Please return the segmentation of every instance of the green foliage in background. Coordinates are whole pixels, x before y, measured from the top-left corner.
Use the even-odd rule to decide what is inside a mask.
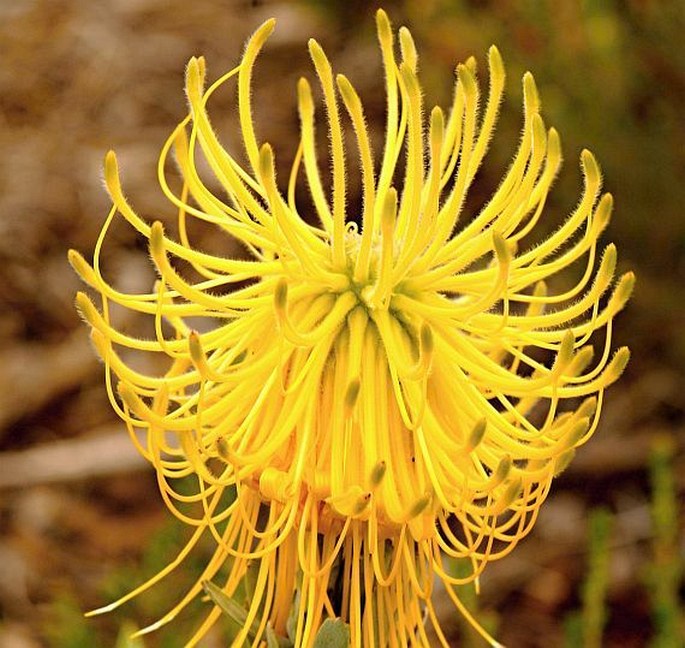
[[[142,639],[130,639],[135,630],[131,618],[142,624],[146,619],[154,621],[177,604],[181,596],[196,583],[215,549],[212,538],[207,537],[199,542],[180,567],[165,577],[162,586],[154,586],[107,614],[85,619],[83,605],[76,592],[65,592],[52,604],[47,625],[43,634],[48,648],[89,648],[112,645],[112,637],[118,637],[116,648],[182,648],[206,613],[210,603],[196,599],[190,602],[171,626],[164,626]],[[100,586],[99,599],[105,605],[117,600],[160,572],[174,560],[192,532],[185,524],[171,517],[169,522],[153,535],[137,561],[121,565],[106,576]],[[192,483],[186,479],[176,483],[179,494],[192,491]],[[235,493],[229,488],[220,505],[229,506]],[[193,515],[193,504],[179,507],[187,515]],[[229,635],[224,634],[227,644]]]
[[[168,609],[176,603],[179,594],[195,582],[196,575],[204,564],[199,556],[188,570],[189,563],[169,577],[166,587],[153,588],[141,596],[135,598],[113,612],[98,618],[84,618],[84,610],[75,593],[65,593],[52,604],[49,616],[44,632],[44,638],[49,648],[88,648],[111,645],[111,637],[117,636],[116,648],[181,648],[184,644],[183,637],[190,636],[199,616],[197,608],[182,615],[182,619],[172,628],[159,630],[149,639],[132,639],[131,635],[137,630],[131,621],[158,617],[160,612]],[[105,603],[115,600],[157,573],[173,559],[183,543],[183,525],[174,520],[152,536],[138,563],[121,566],[109,575],[101,585],[101,599]]]
[[[592,511],[589,520],[589,561],[586,578],[582,590],[583,609],[582,613],[583,645],[587,648],[601,648],[603,630],[608,616],[605,602],[609,578],[609,565],[610,557],[609,544],[612,522],[612,517],[609,511],[603,508]]]
[[[666,436],[655,439],[650,458],[650,480],[652,489],[651,512],[653,532],[652,537],[652,560],[645,568],[647,590],[652,610],[653,630],[650,648],[682,648],[685,627],[679,594],[684,572],[683,560],[679,552],[678,505],[673,466],[675,447],[673,438]],[[565,620],[565,647],[601,648],[604,627],[608,618],[607,591],[609,582],[610,542],[612,514],[607,509],[597,509],[591,512],[589,520],[587,568],[581,591],[582,610],[572,614]]]
[[[650,460],[650,475],[653,495],[652,504],[652,520],[654,531],[653,548],[653,562],[647,574],[647,583],[650,591],[653,623],[655,631],[654,639],[650,644],[652,648],[679,648],[685,635],[685,625],[680,607],[679,592],[683,575],[683,560],[680,554],[678,528],[678,507],[673,469],[674,445],[673,439],[666,437],[655,440]]]
[[[610,550],[609,546],[612,524],[612,515],[607,509],[599,508],[590,513],[588,524],[588,556],[586,574],[581,591],[582,608],[580,612],[570,615],[565,624],[565,644],[567,648],[582,646],[586,648],[601,648],[603,632],[608,616],[606,600],[609,577]]]
[[[85,622],[82,611],[77,600],[73,595],[66,593],[61,595],[52,603],[49,618],[43,630],[45,640],[50,648],[87,648],[99,645],[98,634],[94,626]]]
[[[459,598],[465,607],[485,630],[493,637],[497,637],[498,617],[494,612],[479,609],[479,601],[475,581],[459,587]],[[484,640],[464,616],[458,613],[456,619],[459,628],[460,644],[463,648],[482,648],[485,644]],[[472,573],[473,567],[469,559],[452,559],[447,562],[451,568],[451,574],[458,578],[466,578]]]

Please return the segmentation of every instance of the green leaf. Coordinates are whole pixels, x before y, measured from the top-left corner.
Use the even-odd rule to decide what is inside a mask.
[[[319,630],[314,643],[314,648],[348,648],[350,641],[350,633],[349,626],[339,618],[333,619],[329,618],[324,621]]]
[[[281,648],[279,643],[278,638],[269,622],[266,628],[266,636],[267,648]]]
[[[204,581],[202,585],[205,591],[214,604],[215,604],[239,626],[244,628],[247,618],[247,610],[230,597],[219,587],[210,581]],[[267,624],[265,634],[267,644],[267,648],[292,648],[293,643],[286,638],[278,636],[273,629],[269,622]],[[259,622],[255,619],[251,625],[247,635],[253,640],[259,628]]]
[[[299,610],[300,599],[299,590],[297,590],[295,594],[294,602],[290,610],[286,623],[286,628],[287,636],[294,645],[296,633],[297,621]]]
[[[247,613],[245,609],[237,603],[215,584],[210,581],[204,581],[202,585],[209,598],[224,612],[241,625],[244,625],[247,618]]]
[[[270,622],[267,622],[266,630],[265,634],[266,636],[267,648],[293,648],[293,643],[286,637],[282,637],[276,634]]]
[[[226,614],[232,619],[241,627],[245,626],[247,619],[247,611],[238,603],[216,585],[210,581],[204,581],[202,585],[209,598]],[[248,635],[252,638],[256,635],[259,625],[256,620],[251,624]]]

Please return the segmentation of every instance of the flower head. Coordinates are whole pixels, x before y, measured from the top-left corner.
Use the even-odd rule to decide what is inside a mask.
[[[517,153],[495,193],[475,214],[465,213],[464,200],[486,153],[496,121],[506,75],[497,48],[489,49],[489,93],[482,113],[474,59],[458,66],[452,105],[447,113],[435,106],[427,117],[417,73],[417,53],[408,29],[399,30],[400,57],[386,13],[378,11],[377,23],[387,97],[385,145],[381,153],[372,149],[361,99],[346,76],[335,75],[319,43],[311,39],[309,49],[323,97],[329,141],[332,188],[324,187],[315,142],[315,103],[310,82],[303,78],[296,89],[302,133],[286,190],[277,183],[272,146],[259,141],[253,124],[250,91],[254,61],[275,24],[269,20],[250,38],[240,65],[205,89],[205,60],[193,57],[187,67],[186,89],[190,110],[163,147],[159,164],[160,185],[178,210],[178,235],[170,236],[159,221],[149,225],[133,211],[122,192],[114,153],[106,156],[105,180],[114,204],[90,264],[73,250],[69,259],[85,281],[102,295],[100,309],[83,293],[76,299],[105,365],[112,404],[136,439],[142,430],[145,440],[139,449],[156,469],[162,496],[175,515],[197,529],[177,560],[155,580],[177,566],[205,533],[214,536],[217,550],[196,585],[150,630],[168,621],[212,579],[232,597],[251,564],[258,564],[255,591],[237,645],[248,639],[256,646],[270,631],[285,636],[287,617],[294,615],[294,643],[309,646],[325,618],[340,617],[349,624],[352,646],[428,644],[424,620],[429,618],[446,646],[430,599],[436,574],[461,612],[457,585],[477,578],[488,562],[509,552],[530,530],[553,479],[596,428],[604,389],[619,377],[629,357],[624,347],[611,356],[611,322],[628,300],[635,279],[630,272],[615,281],[616,247],[596,248],[612,210],[612,196],[601,193],[601,174],[593,155],[584,150],[581,159],[585,187],[579,203],[564,224],[542,242],[529,242],[561,162],[559,135],[544,125],[533,76],[524,75],[524,127]],[[119,214],[146,238],[160,279],[148,294],[118,292],[101,274],[99,256],[110,223]],[[243,166],[220,144],[207,116],[207,104],[215,89],[237,75],[240,126],[248,164]],[[198,250],[190,243],[185,221],[200,218],[245,245],[250,259],[226,258]],[[348,213],[345,130],[352,126],[364,194],[361,215]],[[113,327],[108,314],[112,302],[152,318],[156,337],[141,340]],[[169,370],[158,376],[143,374],[126,363],[121,349],[169,357]],[[317,220],[305,219],[295,199],[295,186],[304,174]],[[575,263],[585,267],[572,287],[555,291],[546,283]],[[168,185],[166,161],[173,150],[184,183],[178,194]],[[199,173],[200,154],[224,188],[220,196],[210,190]],[[450,567],[452,558],[468,559],[471,574],[458,578]],[[174,481],[191,475],[197,492],[178,494]],[[190,643],[195,643],[220,614],[215,606]],[[597,361],[588,342],[598,330],[605,340]]]

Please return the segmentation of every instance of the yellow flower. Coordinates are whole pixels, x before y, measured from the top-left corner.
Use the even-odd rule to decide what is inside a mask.
[[[457,66],[453,103],[447,113],[436,106],[425,119],[414,44],[407,28],[399,29],[399,61],[388,17],[379,10],[377,23],[387,96],[386,142],[380,157],[372,148],[360,97],[344,75],[335,75],[319,43],[309,40],[309,50],[323,95],[330,143],[332,191],[324,186],[317,158],[314,100],[309,82],[303,77],[296,88],[302,133],[286,191],[276,182],[273,149],[256,138],[249,95],[254,62],[275,23],[267,20],[249,40],[241,63],[206,89],[204,59],[190,59],[185,86],[191,110],[162,148],[158,178],[169,200],[178,208],[178,235],[169,236],[159,221],[149,225],[132,210],[122,192],[114,153],[106,155],[105,180],[114,205],[97,244],[92,265],[72,250],[70,261],[87,284],[102,294],[100,309],[83,293],[76,300],[105,364],[110,399],[135,441],[156,470],[162,496],[175,515],[196,529],[185,548],[165,571],[104,611],[142,591],[177,567],[205,533],[214,536],[217,550],[198,581],[151,630],[171,620],[212,579],[232,597],[249,569],[257,573],[253,598],[235,645],[259,645],[271,631],[284,636],[290,615],[296,646],[311,646],[324,619],[340,617],[349,625],[352,646],[427,645],[426,619],[446,646],[431,600],[436,574],[454,603],[494,645],[459,601],[457,585],[477,579],[488,562],[507,554],[532,527],[553,478],[596,429],[604,389],[619,377],[630,355],[623,347],[610,358],[612,321],[628,300],[635,278],[629,272],[614,282],[617,249],[610,244],[599,255],[596,244],[612,212],[612,196],[601,193],[601,174],[592,153],[583,151],[584,194],[564,224],[541,243],[531,237],[562,159],[558,134],[544,126],[533,76],[524,75],[524,126],[518,151],[494,195],[475,213],[464,213],[465,198],[493,134],[506,76],[497,48],[489,50],[489,93],[481,114],[475,60]],[[160,278],[149,294],[117,292],[100,274],[100,252],[110,224],[118,213],[146,239]],[[246,169],[219,142],[205,110],[214,91],[237,74],[240,131],[249,163]],[[202,252],[190,244],[186,223],[190,216],[205,221],[243,244],[252,258],[236,260]],[[146,315],[154,322],[155,339],[139,339],[113,327],[108,314],[111,302]],[[357,149],[364,203],[359,219],[346,208],[347,156]],[[126,363],[121,349],[169,357],[169,369],[161,376],[146,375]],[[572,288],[554,291],[545,283],[577,262],[586,268]],[[318,223],[306,221],[295,199],[295,186],[304,174]],[[177,196],[166,181],[166,161],[173,149],[184,186]],[[199,154],[223,187],[220,196],[211,191],[200,176]],[[221,613],[215,605],[188,645],[195,645]],[[459,579],[450,565],[455,557],[469,560],[471,574]],[[174,481],[192,475],[196,493],[177,493]],[[605,341],[596,363],[589,341],[598,330]],[[347,121],[353,128],[357,146],[346,152]]]

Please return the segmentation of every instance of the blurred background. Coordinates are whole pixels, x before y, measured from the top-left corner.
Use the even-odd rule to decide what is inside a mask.
[[[360,90],[376,137],[382,138],[384,97],[373,17],[377,4],[359,1],[257,0],[0,0],[0,647],[5,648],[123,646],[131,623],[149,623],[165,611],[183,586],[183,574],[104,618],[83,620],[82,612],[119,596],[170,561],[185,535],[164,510],[152,472],[138,459],[107,401],[100,368],[72,304],[79,283],[65,260],[69,246],[89,255],[110,205],[100,176],[103,154],[112,147],[119,155],[125,191],[141,215],[150,219],[174,215],[156,184],[156,156],[169,131],[184,117],[183,70],[190,55],[205,54],[211,80],[237,64],[245,39],[265,18],[276,16],[277,28],[256,68],[254,98],[259,137],[274,144],[284,170],[296,147],[295,83],[302,73],[312,77],[305,42],[312,35],[324,45],[337,71],[344,72]],[[542,226],[552,230],[574,208],[582,185],[577,159],[585,146],[598,157],[617,210],[603,241],[618,244],[620,270],[634,269],[638,276],[637,292],[616,325],[615,344],[629,344],[634,355],[622,380],[609,390],[601,427],[555,484],[533,534],[506,559],[486,569],[478,601],[464,595],[507,646],[681,646],[684,542],[685,442],[683,371],[685,364],[685,58],[685,3],[678,0],[498,0],[389,0],[384,3],[396,27],[407,23],[417,41],[427,104],[449,103],[455,63],[475,54],[484,80],[487,46],[496,42],[508,68],[507,94],[498,131],[473,191],[485,198],[512,157],[521,128],[521,75],[533,70],[541,92],[545,121],[560,131],[566,160]],[[152,276],[145,245],[125,227],[116,227],[105,256],[113,283],[127,290],[148,290]],[[232,93],[219,95],[211,113],[228,149],[240,150]],[[440,608],[453,645],[483,646],[462,627],[447,603]],[[146,639],[145,646],[183,646],[184,618],[181,623]]]

